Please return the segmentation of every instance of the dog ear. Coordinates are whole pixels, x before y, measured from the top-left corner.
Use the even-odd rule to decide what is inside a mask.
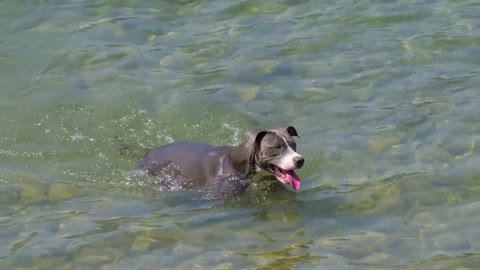
[[[296,130],[293,126],[289,126],[287,127],[283,127],[282,129],[286,131],[289,135],[293,137],[294,136],[299,137],[300,139],[300,137],[297,132]]]
[[[252,130],[245,133],[246,137],[246,145],[248,146],[252,146],[259,147],[262,139],[268,132],[267,130],[261,129],[254,129],[256,130]]]
[[[268,131],[261,131],[258,133],[257,134],[255,138],[255,148],[258,149],[260,148],[261,142],[263,138],[267,135]]]

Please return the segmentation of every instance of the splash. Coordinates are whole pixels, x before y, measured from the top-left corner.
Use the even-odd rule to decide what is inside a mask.
[[[239,145],[242,141],[242,139],[240,135],[242,130],[239,128],[227,123],[223,123],[222,126],[225,129],[231,132],[230,139],[231,137],[231,144],[234,145]]]
[[[36,145],[32,145],[33,149],[21,149],[15,148],[15,144],[0,148],[0,155],[9,158],[16,157],[26,163],[31,159],[40,159],[47,164],[49,173],[66,181],[94,183],[109,187],[124,189],[151,189],[161,191],[177,191],[183,189],[178,180],[166,174],[153,180],[134,169],[148,149],[180,140],[200,141],[217,145],[235,145],[241,142],[241,130],[239,121],[232,118],[228,113],[224,114],[209,112],[189,118],[163,116],[158,118],[144,110],[135,109],[131,107],[113,108],[98,108],[87,106],[72,105],[56,107],[38,114],[35,120]]]

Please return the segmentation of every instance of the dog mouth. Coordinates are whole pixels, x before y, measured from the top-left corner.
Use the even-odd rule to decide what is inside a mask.
[[[277,179],[278,180],[284,184],[289,185],[293,188],[292,189],[296,191],[300,189],[301,183],[301,181],[297,174],[296,174],[294,170],[284,170],[277,166],[272,164],[267,164],[268,171],[270,171]]]

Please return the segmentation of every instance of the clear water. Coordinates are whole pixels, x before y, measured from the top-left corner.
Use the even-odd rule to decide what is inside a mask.
[[[478,269],[480,264],[480,128],[480,3],[476,1],[355,1],[351,0],[177,1],[29,1],[3,0],[0,5],[0,269]],[[274,127],[293,124],[299,132],[298,149],[306,159],[305,167],[297,172],[303,180],[302,191],[254,192],[234,202],[198,200],[188,192],[163,193],[153,189],[148,178],[133,171],[145,149],[169,142],[186,139],[218,144],[238,144],[247,130],[260,127]]]

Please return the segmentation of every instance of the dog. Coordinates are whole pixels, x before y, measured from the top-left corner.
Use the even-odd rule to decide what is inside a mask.
[[[139,170],[147,171],[149,175],[163,177],[169,176],[170,181],[163,181],[162,185],[168,188],[174,186],[181,189],[189,189],[206,191],[217,197],[225,198],[246,191],[252,183],[252,179],[259,171],[265,171],[274,176],[282,183],[289,186],[296,191],[300,189],[301,181],[294,170],[302,168],[305,161],[303,157],[296,152],[296,143],[293,137],[300,137],[293,126],[274,129],[259,129],[246,132],[246,141],[237,146],[215,146],[203,143],[186,141],[173,143],[159,147],[148,152],[138,166]]]

